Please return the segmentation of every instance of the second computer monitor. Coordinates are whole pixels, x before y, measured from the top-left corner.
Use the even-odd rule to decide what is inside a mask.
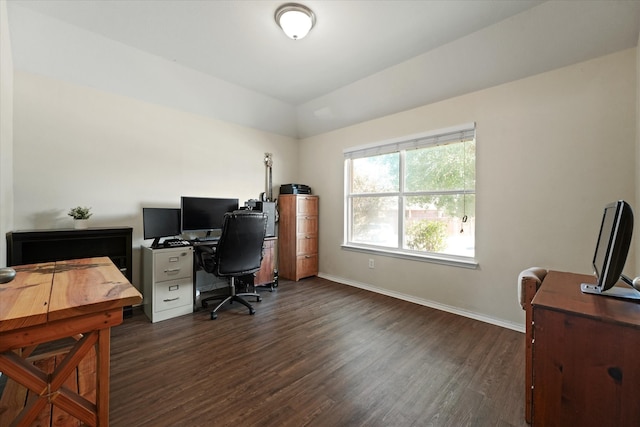
[[[214,230],[218,230],[222,228],[224,216],[225,213],[234,211],[239,208],[239,200],[230,198],[215,198],[193,197],[182,196],[181,201],[181,228],[182,232],[192,232],[205,231],[208,233]]]

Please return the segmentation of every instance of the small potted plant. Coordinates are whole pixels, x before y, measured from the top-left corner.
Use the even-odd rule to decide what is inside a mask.
[[[74,228],[79,229],[83,229],[88,227],[88,220],[92,215],[90,207],[84,207],[78,206],[71,209],[68,213],[74,220]]]

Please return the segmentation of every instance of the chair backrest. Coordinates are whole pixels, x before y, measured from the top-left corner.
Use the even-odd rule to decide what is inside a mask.
[[[215,275],[220,276],[238,276],[253,273],[259,270],[263,255],[263,242],[265,237],[267,220],[266,214],[256,211],[241,210],[225,214],[222,231],[215,254]]]

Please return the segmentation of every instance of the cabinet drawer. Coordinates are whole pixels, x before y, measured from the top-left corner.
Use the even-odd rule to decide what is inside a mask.
[[[318,215],[318,197],[314,196],[298,196],[297,201],[297,213],[300,215],[309,214],[314,215]]]
[[[296,280],[306,277],[317,275],[318,271],[318,258],[317,254],[313,254],[307,255],[298,256],[296,260]]]
[[[193,268],[192,248],[187,249],[182,249],[178,251],[162,251],[154,254],[155,259],[154,272],[155,282],[161,282],[167,280],[173,280],[187,277],[191,277]]]
[[[191,277],[186,279],[172,280],[155,284],[154,301],[154,311],[157,312],[183,306],[192,304],[193,292]]]
[[[298,256],[302,255],[315,254],[318,252],[318,241],[317,234],[308,234],[306,235],[299,235],[297,238],[297,242],[296,255]]]
[[[297,233],[318,233],[318,216],[314,215],[302,215],[297,217]]]

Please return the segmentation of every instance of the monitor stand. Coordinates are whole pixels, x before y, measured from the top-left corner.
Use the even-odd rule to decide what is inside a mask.
[[[586,293],[632,300],[640,300],[640,291],[634,284],[635,280],[629,279],[626,275],[621,275],[620,279],[630,287],[615,285],[611,288],[605,291],[600,290],[597,285],[584,283],[581,284],[581,292]]]

